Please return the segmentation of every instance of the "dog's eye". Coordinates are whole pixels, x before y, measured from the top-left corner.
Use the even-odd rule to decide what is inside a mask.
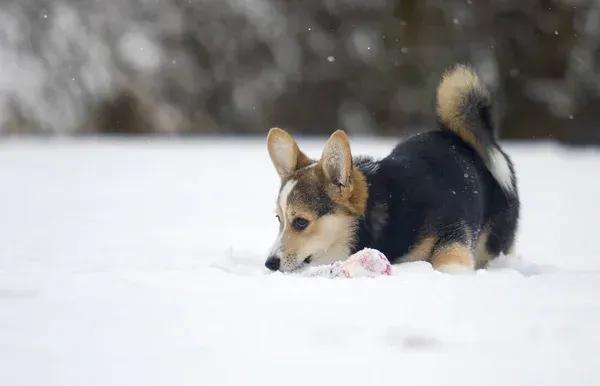
[[[309,224],[309,220],[299,217],[297,217],[293,220],[292,225],[296,230],[301,231],[305,229]]]

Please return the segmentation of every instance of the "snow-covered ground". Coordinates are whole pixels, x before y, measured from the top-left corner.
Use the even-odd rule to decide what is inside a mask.
[[[434,272],[426,262],[394,267],[394,276],[374,279],[333,280],[267,273],[262,265],[277,228],[273,212],[278,180],[267,156],[263,140],[120,140],[6,140],[0,143],[0,384],[8,386],[151,385],[528,385],[600,385],[600,238],[597,233],[600,216],[600,151],[574,150],[548,144],[506,146],[517,166],[523,205],[517,255],[499,261],[493,269],[458,276]],[[388,140],[353,140],[355,153],[385,154],[394,144]],[[299,141],[310,154],[319,155],[322,140]]]

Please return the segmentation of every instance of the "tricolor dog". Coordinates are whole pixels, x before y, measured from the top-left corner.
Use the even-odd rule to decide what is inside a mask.
[[[470,269],[485,267],[490,260],[502,253],[509,253],[514,243],[519,213],[519,202],[513,163],[499,145],[491,117],[491,104],[488,92],[476,74],[466,66],[458,65],[444,75],[437,91],[437,109],[439,129],[414,136],[396,146],[388,156],[380,160],[362,157],[353,158],[348,138],[343,131],[335,131],[326,143],[319,160],[313,160],[306,156],[287,132],[274,127],[268,134],[268,152],[282,183],[276,204],[276,215],[280,223],[278,236],[265,265],[271,270],[289,272],[307,265],[321,265],[344,259],[357,250],[368,247],[380,250],[393,262],[428,261],[438,270],[459,266]]]

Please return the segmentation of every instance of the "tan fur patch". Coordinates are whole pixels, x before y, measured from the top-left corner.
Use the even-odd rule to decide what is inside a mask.
[[[331,201],[335,204],[355,216],[360,216],[365,213],[368,196],[368,186],[364,175],[358,168],[353,167],[350,179],[346,186],[338,186],[332,183],[328,180],[319,164],[312,167],[304,168],[298,171],[290,177],[298,180],[304,186],[308,185],[321,186]]]
[[[484,98],[488,97],[487,91],[474,71],[468,67],[463,65],[457,65],[444,74],[437,91],[437,112],[442,123],[454,132],[466,142],[473,146],[478,150],[483,150],[482,146],[476,138],[464,120],[463,111],[465,104],[465,98],[470,93],[474,93]]]
[[[365,176],[358,168],[354,167],[353,168],[351,175],[352,176],[346,186],[339,186],[324,180],[324,189],[332,201],[339,206],[344,208],[350,213],[357,216],[361,216],[365,213],[368,196],[368,188]]]
[[[412,246],[408,253],[400,259],[403,262],[426,261],[430,258],[432,250],[434,246],[437,241],[436,237],[431,236],[423,238]]]
[[[434,252],[431,258],[431,263],[435,269],[442,269],[448,266],[460,266],[468,268],[474,268],[474,259],[471,250],[465,245],[458,243],[453,243]]]
[[[354,167],[352,171],[351,183],[352,185],[352,191],[347,200],[346,206],[350,209],[351,213],[360,216],[364,214],[366,207],[368,196],[368,187],[365,176],[358,168]]]
[[[483,231],[480,235],[476,245],[474,254],[475,256],[475,264],[477,269],[485,268],[489,262],[496,257],[490,253],[487,247],[487,243],[489,236],[489,231]]]

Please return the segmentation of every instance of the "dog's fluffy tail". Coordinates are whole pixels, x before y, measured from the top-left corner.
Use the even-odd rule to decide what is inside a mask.
[[[477,151],[490,171],[504,191],[512,195],[516,194],[515,179],[513,167],[509,159],[502,151],[496,142],[497,136],[491,117],[491,99],[487,90],[474,71],[465,65],[457,65],[446,72],[437,90],[437,114],[443,128],[453,132]]]

